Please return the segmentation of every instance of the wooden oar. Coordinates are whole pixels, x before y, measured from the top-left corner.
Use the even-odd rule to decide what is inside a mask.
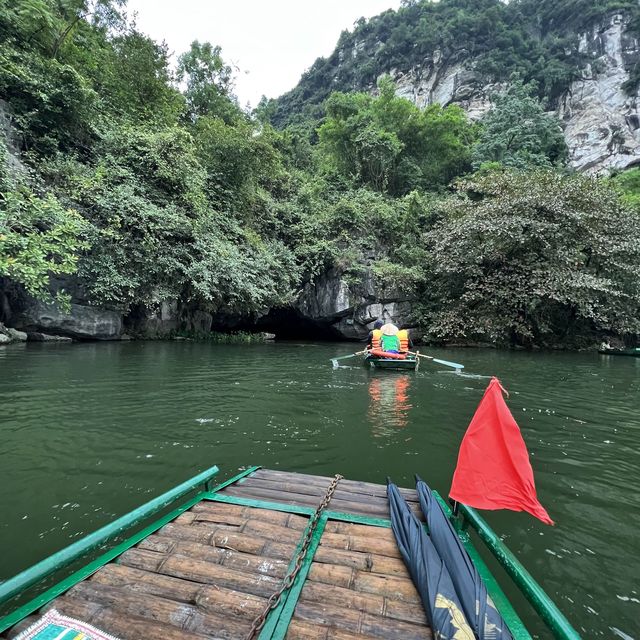
[[[406,352],[417,357],[420,357],[432,360],[434,362],[438,363],[460,370],[464,369],[464,365],[436,358],[432,356],[425,355],[417,352]]]
[[[337,364],[339,360],[347,359],[361,355],[363,355],[369,351],[366,348],[365,350],[348,355],[332,359],[331,360],[334,368],[336,368],[340,365]]]

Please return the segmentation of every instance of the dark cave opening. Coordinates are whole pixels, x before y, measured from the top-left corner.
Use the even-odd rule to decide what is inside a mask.
[[[276,334],[276,340],[303,340],[326,341],[344,341],[344,337],[327,322],[316,321],[303,317],[293,309],[282,308],[272,310],[255,324],[253,329]]]

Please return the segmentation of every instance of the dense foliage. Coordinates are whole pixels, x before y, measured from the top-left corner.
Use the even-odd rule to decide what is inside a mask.
[[[174,86],[165,46],[158,46],[120,16],[120,2],[105,0],[33,0],[14,3],[2,0],[0,14],[0,96],[6,101],[20,133],[33,172],[15,177],[13,188],[5,189],[3,205],[3,255],[0,272],[25,285],[30,292],[44,294],[48,273],[68,273],[77,261],[79,273],[94,302],[127,311],[135,305],[149,306],[171,297],[194,301],[208,308],[247,313],[286,301],[298,274],[292,252],[276,237],[261,237],[259,218],[269,196],[265,190],[277,181],[279,157],[267,137],[238,107],[230,92],[232,70],[222,61],[219,48],[197,42],[180,58],[177,77],[187,85],[184,95]],[[73,223],[82,215],[88,247],[75,241]]]
[[[640,212],[640,168],[636,167],[615,176],[611,179],[611,184],[616,191],[620,194],[620,198],[623,203],[630,208]]]
[[[473,61],[475,73],[481,82],[507,81],[515,72],[527,83],[535,81],[540,98],[553,102],[579,73],[588,60],[579,48],[579,34],[596,25],[614,11],[623,11],[630,16],[632,33],[640,34],[640,4],[635,0],[472,0],[405,0],[398,11],[389,10],[368,20],[359,19],[352,32],[343,31],[335,51],[327,58],[319,58],[303,76],[295,88],[269,106],[272,121],[281,126],[304,117],[317,118],[322,114],[322,104],[331,91],[361,90],[374,86],[379,75],[391,72],[404,73],[425,67],[425,62],[438,57],[440,64]],[[626,90],[634,94],[640,80],[640,64],[636,64]]]
[[[48,300],[50,296],[48,285],[50,275],[70,274],[75,272],[77,267],[77,252],[86,246],[82,239],[85,226],[84,221],[75,211],[64,209],[53,195],[39,197],[26,189],[6,191],[0,198],[0,274],[24,285],[25,289],[32,295]],[[63,296],[58,295],[58,301],[66,301]]]
[[[596,331],[609,331],[633,334],[640,332],[640,245],[637,240],[640,229],[640,215],[626,211],[613,193],[601,181],[583,176],[564,176],[558,173],[540,170],[527,174],[520,172],[496,172],[462,181],[457,186],[458,195],[442,205],[443,218],[426,235],[431,273],[429,285],[435,304],[431,309],[425,309],[427,325],[433,337],[455,337],[511,344],[555,345],[574,341]]]
[[[318,130],[321,148],[335,170],[354,179],[357,183],[396,195],[449,183],[452,178],[470,169],[470,149],[475,137],[474,127],[470,124],[461,108],[454,105],[444,108],[434,104],[422,111],[406,99],[396,97],[394,84],[389,77],[383,77],[378,84],[380,94],[377,99],[366,93],[335,93],[327,100],[324,124]]]
[[[638,332],[638,251],[632,241],[638,231],[638,170],[602,182],[564,175],[566,151],[557,121],[545,114],[530,85],[519,83],[495,99],[495,107],[479,125],[470,123],[461,108],[435,105],[423,110],[397,95],[388,76],[378,82],[378,94],[339,91],[327,96],[322,122],[303,119],[279,131],[270,126],[276,103],[263,102],[253,116],[241,110],[233,94],[233,71],[214,44],[194,42],[172,72],[166,47],[153,42],[123,17],[124,0],[0,0],[0,121],[12,123],[0,130],[0,286],[7,281],[42,299],[51,299],[51,275],[75,274],[90,302],[135,315],[154,311],[162,301],[177,301],[181,306],[246,320],[289,303],[306,283],[334,272],[355,292],[419,299],[415,323],[432,340],[479,340],[503,344],[544,345],[566,344]],[[491,60],[489,41],[507,33],[511,10],[497,1],[443,0],[439,4],[407,2],[397,15],[389,11],[340,39],[344,49],[355,36],[363,42],[386,42],[384,56],[399,56],[411,37],[419,48],[451,43],[459,29],[487,66]],[[540,3],[539,9],[522,0],[517,10],[544,20],[550,34],[566,16],[559,9],[568,3]],[[525,80],[538,76],[518,63],[518,45],[503,72],[519,70]],[[352,71],[373,78],[378,73],[355,56]],[[399,15],[409,31],[400,38],[395,27]],[[370,52],[366,55],[375,66],[383,60]],[[312,105],[320,94],[310,93],[305,104]],[[525,46],[549,48],[535,39]]]
[[[523,169],[535,166],[545,167],[560,166],[566,161],[568,154],[566,143],[558,120],[550,114],[544,112],[543,104],[532,95],[532,87],[524,86],[520,81],[514,81],[503,94],[494,95],[492,108],[483,120],[483,126],[479,141],[473,151],[473,164],[476,169],[487,163],[498,163],[506,167]]]

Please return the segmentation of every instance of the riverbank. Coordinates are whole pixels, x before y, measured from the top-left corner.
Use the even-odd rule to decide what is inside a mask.
[[[144,336],[132,336],[124,333],[112,341],[153,340],[164,340],[210,342],[220,344],[243,344],[262,343],[275,340],[275,334],[266,332],[253,333],[243,332],[231,332],[227,333],[215,332],[202,333],[196,332],[180,331],[182,332],[172,332],[166,335]],[[6,327],[0,322],[0,346],[13,343],[34,342],[91,342],[91,339],[75,340],[68,336],[38,332],[24,332],[10,327]]]
[[[216,344],[255,344],[276,341],[276,334],[262,331],[254,332],[239,331],[233,332],[224,332],[172,331],[166,334],[146,335],[142,334],[132,335],[126,333],[109,340],[109,342],[152,341],[181,341],[204,342]],[[548,352],[559,351],[563,352],[592,353],[599,352],[600,342],[581,348],[565,345],[549,346],[545,347],[536,345],[525,347],[517,345],[506,347],[489,343],[469,342],[444,343],[440,344],[426,343],[412,336],[414,344],[418,347],[432,349],[499,350],[497,351]],[[46,333],[39,331],[24,332],[14,328],[7,327],[0,323],[0,347],[10,344],[29,342],[72,343],[100,342],[104,341],[97,338],[76,339],[63,335]],[[621,340],[608,340],[612,349],[622,349],[626,346]],[[342,343],[347,350],[352,345],[362,346],[362,341],[346,340]]]

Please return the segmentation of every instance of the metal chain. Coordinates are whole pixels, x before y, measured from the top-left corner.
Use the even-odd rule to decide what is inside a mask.
[[[252,640],[265,624],[268,614],[278,606],[283,594],[291,588],[295,579],[301,568],[308,551],[313,535],[323,511],[327,508],[337,487],[338,482],[344,477],[337,473],[328,488],[322,500],[311,517],[305,535],[298,553],[295,559],[294,566],[284,578],[281,587],[274,593],[269,598],[263,612],[256,617],[248,634],[245,640]]]

